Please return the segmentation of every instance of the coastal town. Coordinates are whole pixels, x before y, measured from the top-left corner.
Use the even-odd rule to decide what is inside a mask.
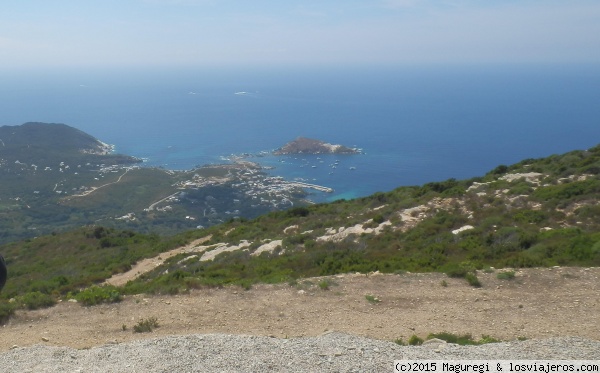
[[[231,188],[237,198],[231,198],[230,205],[235,207],[222,212],[227,215],[236,216],[241,215],[240,206],[246,206],[254,209],[258,208],[274,210],[292,207],[298,203],[304,204],[311,203],[308,191],[313,190],[320,193],[332,193],[333,189],[323,186],[297,181],[289,181],[279,176],[268,176],[259,164],[240,160],[237,160],[230,164],[226,164],[205,166],[195,170],[191,176],[174,184],[178,191],[150,205],[145,211],[149,212],[153,210],[167,212],[175,210],[173,204],[185,203],[186,200],[191,200],[196,193],[193,191],[199,191],[204,188]],[[206,196],[202,202],[207,208],[202,209],[202,217],[209,215],[216,215],[220,212],[213,206],[216,202],[216,197]],[[186,216],[187,219],[195,220],[198,218],[191,216]]]
[[[310,204],[324,199],[324,195],[335,192],[329,185],[318,185],[309,179],[283,177],[272,171],[273,167],[256,160],[270,155],[343,154],[357,154],[361,150],[305,138],[298,138],[272,152],[224,156],[221,162],[180,171],[145,166],[142,159],[113,153],[115,148],[67,125],[32,123],[21,126],[1,127],[0,170],[4,186],[0,192],[0,209],[6,217],[0,227],[20,238],[51,232],[54,226],[69,227],[97,224],[136,230],[150,230],[160,227],[162,233],[173,233],[192,228],[202,228],[237,218],[252,218],[268,212]],[[33,143],[26,131],[35,131],[41,134]]]

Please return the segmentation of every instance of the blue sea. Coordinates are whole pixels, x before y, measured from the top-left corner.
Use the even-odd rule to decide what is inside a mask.
[[[339,156],[269,156],[253,159],[264,165],[274,167],[268,172],[291,179],[297,178],[335,189],[334,194],[314,195],[316,201],[358,197],[403,186],[455,178],[459,179],[482,175],[498,165],[591,147],[600,143],[600,66],[531,66],[439,67],[399,67],[319,69],[301,68],[277,69],[125,69],[0,72],[0,125],[17,125],[31,121],[64,123],[82,130],[116,147],[118,152],[146,159],[148,165],[180,170],[206,164],[223,162],[221,158],[234,154],[270,151],[301,135],[363,149],[364,154]]]

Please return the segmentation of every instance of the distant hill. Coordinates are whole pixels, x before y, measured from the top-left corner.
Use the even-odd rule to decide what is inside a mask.
[[[32,122],[17,126],[0,126],[0,158],[9,163],[33,163],[38,166],[53,166],[74,158],[81,160],[111,162],[120,164],[141,162],[133,157],[112,154],[113,148],[88,134],[84,132],[64,124],[34,123]]]
[[[298,137],[298,138],[286,144],[280,148],[274,151],[274,155],[295,154],[359,154],[360,150],[341,145],[336,145],[324,142],[324,141],[302,137]]]

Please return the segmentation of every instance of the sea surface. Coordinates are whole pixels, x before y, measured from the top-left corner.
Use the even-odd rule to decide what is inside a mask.
[[[17,125],[31,121],[64,123],[82,130],[116,147],[118,152],[146,159],[146,165],[180,170],[223,161],[229,155],[273,150],[301,135],[363,149],[362,155],[292,156],[266,156],[252,159],[274,168],[267,172],[290,179],[296,178],[335,189],[333,194],[313,194],[315,200],[349,199],[404,186],[455,178],[459,179],[482,175],[498,165],[591,147],[600,143],[600,66],[531,66],[443,67],[424,67],[311,69],[305,68],[275,69],[106,69],[0,72],[0,125]]]

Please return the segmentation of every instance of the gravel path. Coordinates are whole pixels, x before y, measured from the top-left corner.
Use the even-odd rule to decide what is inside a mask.
[[[435,343],[417,347],[403,347],[390,342],[369,339],[336,332],[316,337],[285,339],[254,336],[216,334],[177,336],[141,340],[119,344],[110,344],[82,350],[69,348],[38,345],[25,348],[16,348],[0,354],[0,367],[7,372],[218,372],[392,372],[394,360],[407,359],[459,359],[463,360],[486,359],[502,360],[551,359],[598,359],[600,355],[600,342],[578,338],[555,338],[540,340],[517,341],[465,347],[451,344]]]

